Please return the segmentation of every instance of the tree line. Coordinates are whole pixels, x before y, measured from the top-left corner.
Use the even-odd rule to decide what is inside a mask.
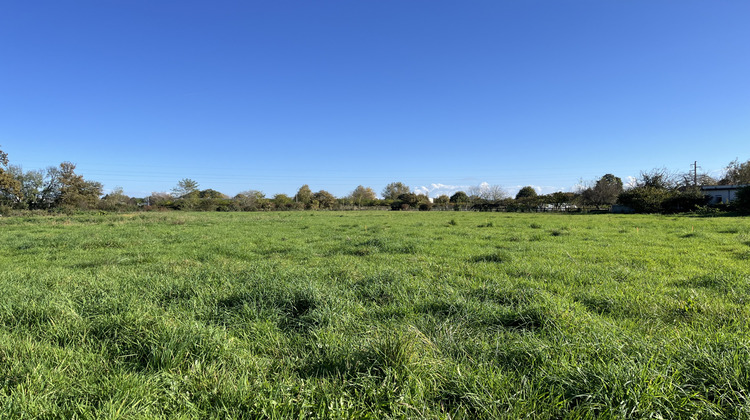
[[[24,171],[20,166],[10,164],[7,153],[0,150],[0,215],[15,210],[60,211],[90,210],[115,211],[160,210],[234,211],[389,209],[396,210],[555,211],[607,211],[614,205],[620,205],[634,212],[645,213],[668,213],[712,209],[750,211],[750,160],[743,162],[736,160],[729,162],[721,179],[715,179],[706,174],[688,173],[674,173],[662,168],[641,172],[639,177],[627,185],[618,177],[607,173],[596,181],[583,182],[575,192],[558,192],[542,195],[530,186],[522,187],[513,198],[501,186],[484,184],[448,195],[442,195],[430,199],[426,194],[419,194],[402,182],[392,182],[383,189],[379,199],[374,189],[360,185],[344,197],[337,197],[325,190],[313,192],[307,184],[301,186],[295,195],[278,194],[268,197],[259,190],[248,190],[231,197],[212,189],[200,189],[198,182],[189,178],[180,179],[170,192],[155,192],[147,197],[136,198],[127,196],[119,187],[104,195],[102,183],[85,179],[75,172],[76,165],[68,161],[43,170]],[[708,207],[708,199],[700,189],[704,185],[749,185],[740,190],[734,202],[720,206]]]

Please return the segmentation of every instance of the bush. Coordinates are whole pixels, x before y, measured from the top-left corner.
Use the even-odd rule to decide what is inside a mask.
[[[644,186],[646,187],[637,187],[623,192],[618,198],[618,203],[631,208],[638,213],[662,213],[664,210],[663,203],[669,198],[671,194],[669,190],[659,188]]]
[[[750,213],[750,186],[745,186],[738,191],[735,199],[732,203],[739,212],[746,213]]]
[[[675,192],[666,198],[662,204],[662,208],[664,212],[681,212],[692,211],[706,205],[708,201],[707,197],[702,194],[700,190],[696,189],[691,189],[681,192]]]

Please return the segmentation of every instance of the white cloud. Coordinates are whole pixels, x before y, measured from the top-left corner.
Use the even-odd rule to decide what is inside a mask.
[[[433,183],[428,186],[421,186],[414,188],[415,193],[428,195],[430,197],[437,197],[441,195],[451,195],[458,191],[465,191],[472,186],[462,185],[450,185],[439,183]]]

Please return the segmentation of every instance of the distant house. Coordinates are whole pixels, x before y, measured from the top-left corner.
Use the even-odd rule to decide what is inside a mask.
[[[578,207],[572,204],[566,203],[554,204],[549,203],[545,204],[537,205],[537,211],[544,212],[551,212],[555,211],[566,212],[573,212],[578,211]]]
[[[715,185],[711,186],[702,186],[701,190],[704,195],[710,198],[707,204],[718,204],[727,203],[734,200],[738,191],[746,186],[744,185]]]

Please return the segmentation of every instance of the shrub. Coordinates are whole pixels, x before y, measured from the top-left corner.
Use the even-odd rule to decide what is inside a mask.
[[[737,210],[743,213],[750,213],[750,186],[746,186],[742,188],[737,192],[736,198],[733,203]]]

